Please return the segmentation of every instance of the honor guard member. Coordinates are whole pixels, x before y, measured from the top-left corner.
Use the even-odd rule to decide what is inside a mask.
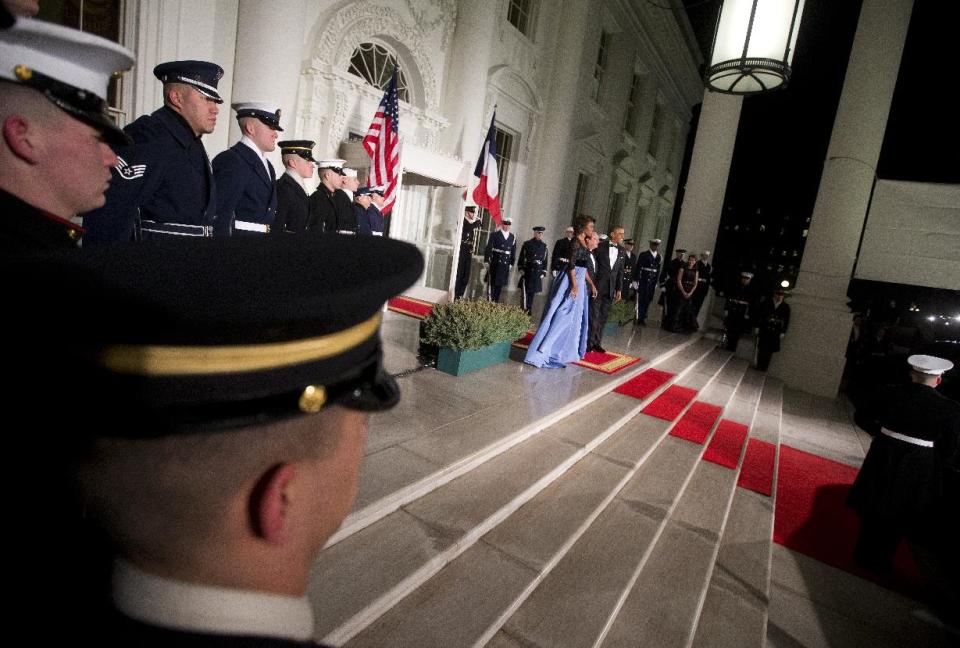
[[[359,187],[359,183],[356,170],[348,167],[343,167],[340,189],[334,193],[334,201],[337,205],[337,219],[335,230],[338,234],[354,235],[358,233],[357,215],[354,209],[353,197],[355,192]]]
[[[34,492],[47,492],[54,478],[75,484],[70,503],[100,530],[116,556],[112,576],[67,583],[109,608],[79,627],[68,625],[73,639],[102,646],[310,646],[315,619],[306,592],[314,559],[353,507],[369,413],[389,409],[401,398],[398,385],[384,368],[380,327],[383,302],[412,285],[423,269],[423,258],[414,246],[397,241],[333,237],[279,236],[256,239],[237,237],[203,241],[186,239],[175,246],[163,241],[59,253],[5,268],[26,280],[4,296],[23,317],[15,323],[28,345],[4,358],[18,363],[16,397],[38,407],[51,371],[72,381],[62,410],[44,413],[46,434],[14,442],[44,447],[45,476]],[[21,570],[36,576],[64,560],[57,552],[79,553],[72,536],[38,537],[33,522],[43,520],[43,530],[57,527],[43,498],[32,498],[29,541],[33,546],[21,559],[58,548]],[[276,291],[276,278],[291,275],[291,267],[311,280],[291,291]],[[238,268],[259,270],[237,282]],[[66,453],[70,460],[55,464],[53,454]],[[68,320],[72,335],[62,334]]]
[[[518,270],[520,274],[520,279],[518,285],[521,289],[522,299],[522,306],[527,314],[531,316],[534,296],[542,291],[542,279],[547,274],[548,260],[548,253],[547,246],[542,240],[545,227],[541,226],[531,228],[534,233],[532,238],[524,242],[521,248],[518,259]]]
[[[691,314],[694,321],[698,320],[699,313],[708,294],[712,281],[713,268],[709,261],[711,253],[708,249],[701,253],[697,263],[698,285],[692,298],[691,307]]]
[[[280,126],[281,110],[274,105],[260,102],[238,102],[233,105],[242,134],[240,141],[214,158],[213,165],[214,177],[217,188],[217,235],[267,235],[275,219],[277,208],[277,196],[275,170],[265,154],[276,149],[277,133],[283,130]]]
[[[637,261],[637,255],[635,252],[635,245],[633,239],[626,239],[623,241],[624,255],[623,268],[624,274],[623,293],[622,297],[624,301],[635,302],[636,291],[633,276]]]
[[[369,210],[369,218],[371,223],[371,227],[376,232],[378,225],[383,236],[389,236],[391,214],[383,214],[383,207],[385,203],[386,186],[375,186],[371,188],[371,204]]]
[[[0,32],[0,120],[3,134],[0,143],[0,251],[3,255],[47,249],[75,247],[83,230],[69,219],[103,205],[113,165],[118,161],[109,144],[121,145],[130,141],[111,119],[105,98],[111,73],[131,68],[134,57],[129,51],[105,39],[46,22],[19,17],[15,25]]]
[[[360,186],[357,170],[349,167],[344,167],[343,170],[344,176],[342,182],[341,191],[343,191],[352,202],[354,199],[356,193]]]
[[[949,623],[960,623],[960,576],[957,546],[958,478],[960,474],[960,404],[937,391],[944,373],[953,368],[953,363],[946,359],[925,355],[910,355],[907,360],[910,370],[910,383],[881,388],[857,410],[856,421],[874,437],[848,497],[847,504],[859,514],[861,522],[854,558],[865,568],[884,575],[890,572],[894,555],[902,539],[906,539],[922,579],[929,588],[934,609]]]
[[[214,63],[189,60],[163,63],[154,68],[153,73],[163,85],[164,106],[151,114],[140,117],[123,130],[134,140],[132,145],[114,148],[118,158],[104,207],[86,215],[84,222],[86,228],[85,245],[114,241],[125,241],[156,236],[166,236],[181,240],[185,237],[212,237],[216,218],[216,198],[211,166],[201,139],[202,135],[213,133],[222,100],[216,87],[223,74],[222,68]]]
[[[662,289],[659,301],[663,308],[663,315],[661,325],[667,327],[672,318],[669,308],[673,294],[677,289],[676,280],[678,273],[682,270],[685,265],[684,257],[687,249],[679,248],[675,250],[675,257],[665,263],[660,279],[660,285]]]
[[[781,347],[781,341],[784,337],[789,327],[790,317],[790,306],[785,302],[786,290],[778,289],[773,292],[772,299],[766,300],[759,305],[755,332],[757,336],[757,358],[756,369],[763,371],[767,371],[773,353],[778,352]]]
[[[659,253],[660,238],[649,239],[649,249],[639,254],[634,268],[633,281],[636,285],[637,294],[636,303],[636,316],[635,325],[645,326],[649,306],[654,296],[661,270],[662,257]]]
[[[335,198],[343,180],[343,165],[345,161],[341,159],[327,159],[318,161],[318,170],[321,183],[309,198],[309,229],[330,233],[336,232],[338,223],[353,218],[352,208],[349,204],[345,206],[343,201]],[[350,214],[340,214],[345,208],[350,208]],[[339,193],[345,199],[345,194]]]
[[[566,227],[564,237],[556,241],[553,250],[551,271],[554,277],[560,272],[565,271],[569,262],[572,243],[574,236],[574,227]]]
[[[278,142],[285,171],[276,182],[277,204],[277,213],[270,233],[301,233],[307,230],[309,218],[309,196],[303,184],[304,180],[314,177],[315,163],[312,154],[314,142],[309,140],[288,140]]]
[[[472,266],[473,256],[482,226],[482,220],[476,215],[477,209],[476,205],[465,206],[462,226],[455,287],[455,300],[462,298],[469,283]]]
[[[486,277],[487,281],[490,300],[499,303],[500,295],[503,287],[507,284],[510,271],[515,261],[516,251],[516,237],[509,231],[512,223],[512,219],[504,217],[501,221],[501,227],[488,238],[484,253],[484,259],[489,265]]]
[[[755,297],[751,283],[753,276],[752,272],[742,271],[740,275],[740,282],[730,290],[726,292],[726,300],[724,309],[725,343],[722,348],[735,352],[741,335],[750,330],[754,307]]]
[[[371,207],[371,191],[370,187],[359,187],[354,197],[354,209],[356,216],[358,229],[357,233],[363,235],[373,235],[382,236],[382,229],[374,234],[370,218],[369,208]]]

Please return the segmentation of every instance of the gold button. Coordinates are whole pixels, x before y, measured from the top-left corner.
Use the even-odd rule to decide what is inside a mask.
[[[32,69],[25,65],[20,64],[15,66],[14,72],[19,81],[26,81],[31,79],[33,74]]]
[[[72,240],[76,241],[79,237],[80,235],[78,231],[74,229],[69,229],[67,232],[68,237]]]
[[[306,413],[318,413],[326,402],[326,392],[324,386],[317,386],[311,385],[306,387],[299,401],[300,410]]]

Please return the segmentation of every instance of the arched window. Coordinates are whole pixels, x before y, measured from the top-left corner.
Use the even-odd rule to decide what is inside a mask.
[[[368,83],[380,89],[385,89],[390,80],[393,70],[398,64],[396,56],[381,45],[373,43],[361,43],[352,55],[348,71],[362,78]],[[400,69],[397,82],[398,93],[400,100],[410,103],[408,84],[404,72]]]

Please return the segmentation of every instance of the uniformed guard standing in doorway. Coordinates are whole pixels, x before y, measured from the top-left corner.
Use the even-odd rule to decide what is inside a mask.
[[[704,250],[701,254],[697,263],[698,285],[692,298],[691,307],[691,314],[694,321],[698,320],[699,313],[708,294],[712,281],[713,268],[709,261],[711,253],[709,250]]]
[[[469,283],[473,256],[482,224],[481,219],[476,215],[477,207],[470,205],[464,207],[464,215],[462,227],[455,287],[455,300],[462,298]]]
[[[639,254],[634,269],[633,280],[636,284],[637,295],[636,302],[636,315],[635,326],[645,326],[649,305],[654,296],[661,270],[662,257],[659,253],[660,239],[649,240],[649,249]]]
[[[36,252],[43,249],[75,248],[83,229],[69,219],[103,205],[111,169],[118,161],[109,144],[129,144],[129,138],[115,125],[107,110],[106,95],[111,73],[132,66],[133,54],[115,43],[79,31],[41,21],[19,18],[16,25],[0,33],[0,124],[5,135],[0,140],[0,255]]]
[[[570,256],[572,243],[574,236],[574,227],[566,227],[564,237],[556,241],[553,249],[551,270],[554,277],[560,272],[566,271]]]
[[[489,237],[484,253],[485,262],[489,264],[486,278],[490,300],[499,303],[500,295],[503,287],[507,284],[510,271],[514,263],[516,254],[516,237],[509,231],[512,223],[512,219],[504,217],[501,221],[501,227]]]
[[[383,237],[389,236],[391,214],[384,215],[382,211],[385,201],[386,186],[374,186],[369,188],[371,189],[371,204],[368,210],[371,228],[374,232],[379,231]]]
[[[320,184],[309,198],[309,229],[324,232],[335,232],[339,222],[354,218],[352,214],[352,207],[343,203],[335,198],[342,184],[344,159],[325,159],[318,162],[318,169],[320,176]],[[351,210],[351,214],[341,214],[347,207]]]
[[[270,233],[301,233],[307,230],[309,219],[309,196],[303,185],[303,181],[313,177],[316,165],[312,155],[314,142],[309,140],[289,140],[278,142],[280,148],[285,171],[276,182],[277,194],[277,213]]]
[[[785,302],[786,290],[778,289],[773,292],[772,299],[765,300],[757,308],[757,356],[756,369],[763,371],[767,371],[773,353],[780,351],[781,341],[789,328],[790,316],[790,306]]]
[[[668,327],[673,318],[673,313],[670,312],[671,301],[675,303],[674,291],[678,291],[676,281],[678,273],[682,270],[685,265],[684,256],[687,250],[683,248],[677,248],[674,252],[676,257],[666,262],[660,277],[660,284],[662,288],[661,294],[659,302],[663,307],[663,315],[661,325],[664,329]]]
[[[200,137],[214,131],[222,100],[216,87],[223,74],[223,68],[211,62],[189,60],[163,63],[154,67],[153,74],[163,85],[164,106],[151,114],[140,117],[123,130],[134,140],[132,145],[115,147],[118,159],[103,208],[87,213],[84,219],[86,230],[85,245],[163,236],[176,238],[214,236],[216,196],[212,168]]]
[[[518,259],[518,270],[521,276],[518,285],[521,289],[522,299],[522,307],[528,315],[532,314],[534,296],[542,291],[542,279],[547,274],[548,260],[548,253],[547,246],[542,240],[545,227],[541,226],[532,227],[534,233],[533,237],[522,244]]]
[[[623,244],[624,251],[623,272],[624,282],[623,280],[622,299],[631,303],[635,302],[636,290],[633,277],[635,268],[637,263],[637,256],[633,239],[624,239]]]
[[[752,272],[743,271],[740,275],[740,282],[727,292],[724,314],[724,322],[725,330],[724,335],[725,343],[722,348],[735,352],[740,338],[743,333],[749,331],[754,313],[755,295],[751,283],[753,276]]]
[[[283,130],[280,126],[280,109],[272,104],[257,102],[244,102],[231,105],[237,114],[237,120],[243,134],[240,141],[213,159],[214,178],[218,188],[217,199],[217,224],[215,228],[217,235],[267,235],[276,217],[277,199],[275,170],[265,154],[276,149],[277,133]]]

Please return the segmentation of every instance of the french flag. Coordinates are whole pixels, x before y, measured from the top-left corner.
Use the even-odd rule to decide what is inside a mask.
[[[475,168],[474,174],[479,180],[478,184],[473,191],[473,200],[478,207],[487,209],[499,228],[501,224],[501,213],[499,197],[499,176],[496,155],[495,126],[495,110],[494,112],[486,139]]]

